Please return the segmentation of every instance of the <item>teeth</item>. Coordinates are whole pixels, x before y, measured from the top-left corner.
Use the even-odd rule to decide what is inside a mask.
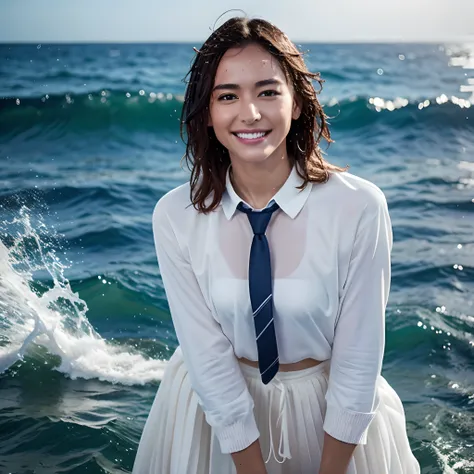
[[[247,139],[256,139],[265,136],[265,132],[261,132],[257,133],[239,133],[235,134],[240,138]]]

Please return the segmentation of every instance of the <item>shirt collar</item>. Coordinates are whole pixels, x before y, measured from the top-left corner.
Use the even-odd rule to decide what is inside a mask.
[[[272,198],[279,206],[290,218],[294,219],[302,209],[312,189],[312,184],[310,181],[303,190],[297,189],[303,182],[303,179],[299,176],[295,165],[292,170],[286,181],[276,194]],[[225,216],[229,220],[233,217],[239,203],[244,201],[236,194],[230,179],[230,165],[226,174],[226,189],[222,197],[221,203]]]

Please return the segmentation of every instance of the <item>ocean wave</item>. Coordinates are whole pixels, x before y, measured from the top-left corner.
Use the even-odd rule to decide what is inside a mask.
[[[21,99],[10,98],[0,99],[0,135],[10,138],[31,129],[47,130],[48,134],[59,128],[62,134],[68,133],[103,132],[115,127],[128,131],[154,131],[173,130],[179,128],[179,120],[182,104],[182,97],[173,94],[133,95],[127,92],[117,92],[101,91],[97,93],[81,94],[47,95],[40,97]]]
[[[461,266],[462,270],[458,270],[459,265],[432,265],[426,264],[417,268],[413,264],[393,265],[393,284],[402,287],[409,287],[412,285],[421,285],[426,283],[435,284],[439,287],[446,287],[451,288],[453,284],[453,279],[464,281],[469,284],[473,281],[474,273],[474,268],[466,265]]]
[[[73,379],[97,379],[125,385],[143,384],[162,379],[166,362],[147,357],[137,351],[133,345],[123,345],[104,339],[95,329],[87,319],[88,306],[78,293],[73,291],[69,282],[64,276],[65,266],[43,240],[41,236],[30,224],[28,212],[18,219],[23,222],[25,229],[8,248],[0,242],[0,320],[2,331],[2,343],[0,347],[0,373],[8,370],[28,356],[46,361],[58,371]],[[50,285],[42,284],[42,291],[36,289],[32,274],[40,270],[46,271],[52,279]],[[34,240],[34,247],[25,244]],[[57,359],[57,363],[53,363],[52,357]]]
[[[469,200],[438,200],[434,195],[431,199],[421,198],[417,196],[413,196],[412,198],[396,198],[390,201],[390,210],[399,209],[410,209],[411,212],[420,209],[425,211],[435,209],[438,211],[445,210],[457,211],[465,213],[469,213],[474,212],[474,203]]]
[[[82,133],[86,131],[101,131],[116,127],[129,131],[167,131],[178,130],[183,99],[182,96],[163,93],[147,93],[142,90],[137,94],[132,94],[124,90],[111,91],[104,90],[83,94],[61,94],[27,98],[0,98],[0,135],[8,138],[33,128],[48,129],[61,128],[63,133]],[[474,127],[474,114],[470,102],[453,96],[449,98],[444,95],[437,97],[410,101],[402,98],[386,99],[362,95],[339,100],[332,98],[324,106],[326,114],[330,117],[330,123],[338,130],[355,130],[376,125],[409,129],[416,125],[439,130]]]
[[[399,130],[423,127],[437,131],[441,129],[464,129],[474,125],[470,119],[474,118],[473,109],[469,101],[453,96],[449,99],[445,94],[437,97],[410,101],[404,98],[384,99],[377,97],[357,96],[337,102],[334,98],[325,105],[325,112],[329,117],[329,122],[337,129],[344,130],[357,130],[372,126],[379,125],[387,127],[395,127]]]
[[[36,207],[40,202],[47,206],[64,203],[69,208],[74,208],[77,206],[82,206],[86,203],[102,204],[106,205],[117,204],[116,196],[111,189],[104,186],[78,186],[66,185],[60,186],[39,188],[32,185],[28,187],[26,181],[22,189],[15,188],[0,190],[0,202],[4,208],[13,211],[18,211],[24,206],[31,208]]]

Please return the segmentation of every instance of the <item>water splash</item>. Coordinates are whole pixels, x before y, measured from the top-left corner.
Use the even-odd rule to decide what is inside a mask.
[[[162,378],[166,362],[147,358],[134,349],[105,340],[94,329],[87,318],[87,304],[72,289],[64,273],[70,263],[66,264],[57,255],[56,249],[60,248],[57,237],[40,219],[32,226],[32,212],[23,205],[17,215],[0,223],[0,309],[0,372],[3,372],[30,353],[38,356],[38,346],[45,348],[49,354],[59,356],[61,363],[55,369],[73,378],[95,379],[124,384],[142,384]],[[37,279],[33,276],[38,273],[46,274],[47,278]]]

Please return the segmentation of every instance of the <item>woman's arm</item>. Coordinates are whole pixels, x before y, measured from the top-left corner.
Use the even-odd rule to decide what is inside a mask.
[[[174,201],[167,195],[156,204],[153,216],[153,230],[156,249],[160,270],[170,309],[173,322],[180,345],[192,388],[196,392],[207,421],[213,428],[223,453],[230,453],[244,450],[260,437],[253,411],[254,404],[231,344],[214,318],[204,298],[195,275],[189,262],[186,247],[183,243],[189,237],[185,232],[175,233],[170,216],[182,220],[182,213],[173,208]]]
[[[378,404],[377,381],[381,372],[385,343],[385,310],[390,289],[391,269],[392,229],[385,196],[378,188],[372,190],[368,196],[369,200],[358,225],[351,255],[347,277],[342,290],[338,319],[336,325],[332,351],[328,389],[326,394],[327,408],[324,424],[324,430],[327,434],[322,456],[329,472],[336,472],[338,466],[350,459],[351,445],[363,444],[367,443],[367,429],[375,416]]]
[[[267,474],[265,464],[262,455],[259,441],[257,440],[244,450],[232,454],[233,461],[236,467],[237,474]]]
[[[325,433],[324,436],[324,442],[322,458],[320,466],[319,474],[346,474],[350,460],[357,445],[347,443],[340,441]]]

